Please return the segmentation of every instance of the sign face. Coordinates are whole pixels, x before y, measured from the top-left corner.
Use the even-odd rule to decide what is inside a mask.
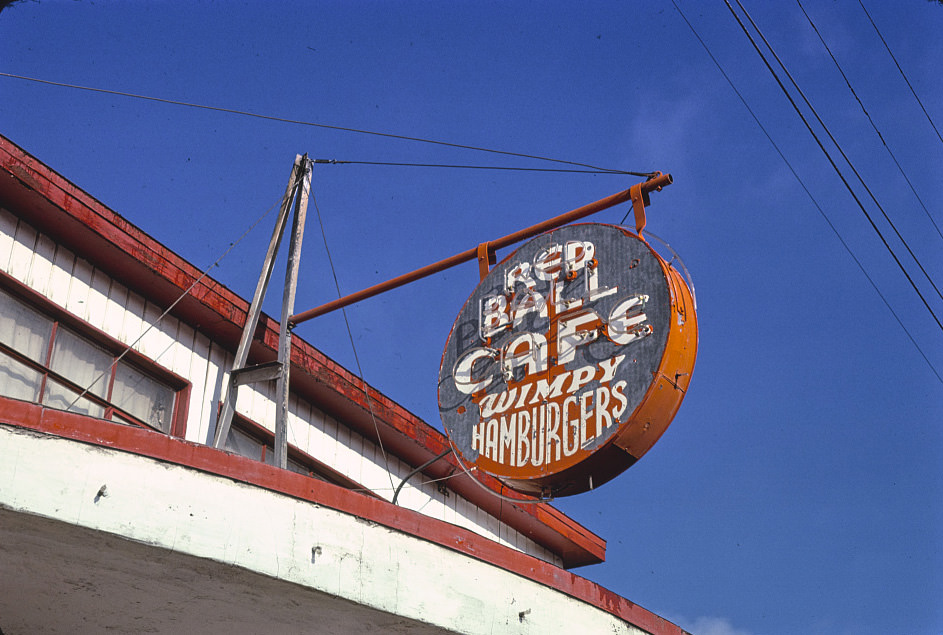
[[[563,226],[529,241],[490,271],[463,307],[450,333],[440,368],[438,401],[444,426],[460,456],[520,492],[556,496],[582,492],[604,483],[634,463],[661,435],[680,404],[693,364],[697,341],[693,301],[682,278],[639,237],[619,227],[596,224]]]

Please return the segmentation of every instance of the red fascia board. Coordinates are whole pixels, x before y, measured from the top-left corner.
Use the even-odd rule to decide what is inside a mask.
[[[175,316],[206,334],[212,340],[235,351],[250,304],[202,272],[4,137],[0,136],[0,201],[25,220],[159,306],[168,306],[193,285],[188,295],[173,310]],[[379,433],[384,448],[410,465],[420,465],[445,450],[448,442],[443,434],[376,390],[363,385],[360,379],[297,336],[292,338],[292,389],[366,437],[374,441]],[[482,509],[558,555],[567,568],[599,563],[605,560],[606,542],[547,504],[502,505],[502,500],[462,475],[450,480],[449,487]],[[279,334],[278,322],[262,314],[250,352],[249,364],[276,360]],[[461,470],[451,455],[425,470],[432,478],[440,478],[453,470]],[[481,478],[494,491],[505,490],[494,478]]]
[[[557,590],[578,600],[591,604],[654,635],[685,635],[681,628],[599,585],[542,560],[499,544],[468,530],[348,489],[203,445],[167,436],[150,430],[122,425],[82,415],[51,409],[38,404],[0,397],[0,423],[53,436],[126,452],[228,478],[337,510],[451,549]]]
[[[168,306],[201,275],[200,271],[185,261],[4,137],[0,136],[0,201],[28,223],[91,262],[156,304]],[[200,319],[209,319],[219,328],[225,341],[234,338],[238,341],[240,330],[235,321],[246,314],[248,303],[209,278],[203,278],[175,308],[175,315],[194,325],[201,325]],[[205,307],[212,307],[213,317],[206,313]]]

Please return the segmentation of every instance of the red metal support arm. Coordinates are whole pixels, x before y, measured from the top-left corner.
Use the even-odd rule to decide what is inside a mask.
[[[659,190],[672,183],[671,174],[659,174],[652,178],[631,188],[552,218],[540,223],[487,243],[489,250],[495,251],[563,225],[577,220],[632,199],[632,190],[638,188],[637,192],[644,195]],[[475,247],[453,256],[376,285],[290,317],[289,322],[295,325],[371,297],[449,268],[479,258],[479,248]]]

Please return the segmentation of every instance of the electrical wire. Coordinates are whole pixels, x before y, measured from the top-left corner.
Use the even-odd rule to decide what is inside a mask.
[[[899,171],[905,180],[929,220],[936,230],[941,239],[943,239],[943,233],[916,190],[913,184],[901,165],[896,156],[888,145],[883,135],[862,102],[846,74],[814,22],[805,9],[801,0],[796,0],[797,4],[824,47],[844,80],[847,87],[858,103],[862,111],[866,117]]]
[[[904,247],[942,301],[943,294],[899,231],[841,146],[832,134],[818,113],[769,42],[763,33],[742,4],[740,0],[735,0],[784,72],[830,140],[833,144],[858,180]],[[937,317],[917,287],[905,270],[905,274],[933,317]],[[859,205],[875,231],[884,240],[883,234],[880,232],[859,200]],[[896,255],[885,240],[885,245],[897,261]],[[937,318],[938,323],[943,331],[943,326]],[[900,268],[904,270],[903,266],[898,261]],[[824,146],[820,146],[824,152]],[[850,186],[846,184],[850,192]]]
[[[767,130],[708,46],[680,8],[675,0],[671,0],[681,17],[741,102],[794,177],[848,254],[887,308],[940,383],[943,384],[943,378],[931,362],[918,343],[862,264],[801,178],[796,170]]]
[[[834,160],[807,120],[758,45],[730,4],[729,0],[723,0],[775,80],[825,156],[885,247],[940,329],[943,330],[943,325],[910,275],[852,188]],[[735,0],[738,5],[792,82],[828,135],[859,179],[864,184],[863,180],[848,160],[841,148],[817,114],[772,48],[739,0]],[[930,280],[936,290],[936,285]],[[866,185],[865,189],[870,193]],[[918,266],[922,267],[917,260]]]
[[[502,500],[517,504],[533,504],[548,503],[553,501],[555,497],[542,497],[530,499],[521,499],[507,496],[496,491],[477,479],[472,473],[478,466],[473,466],[470,470],[466,467],[463,460],[458,453],[454,445],[450,436],[447,436],[448,443],[452,449],[452,452],[459,466],[468,477],[473,482],[489,494]],[[502,482],[502,489],[506,487]]]
[[[924,105],[900,65],[886,41],[861,0],[858,0],[861,7],[878,36],[885,47],[892,60],[893,60],[900,74],[923,111],[926,117],[942,144],[943,142],[943,136],[930,116]]]
[[[439,478],[421,481],[419,486],[423,486],[443,482],[465,474],[461,471],[453,471],[453,472],[445,476]],[[379,487],[375,488],[345,488],[350,491],[355,492],[376,494],[380,492],[393,492],[394,488]],[[476,470],[478,468],[473,467],[472,470]]]
[[[434,484],[437,483],[452,479],[463,474],[463,472],[456,472],[451,473],[446,476],[434,479],[426,480],[421,482],[422,485]]]
[[[451,448],[447,448],[447,449],[421,465],[415,468],[402,479],[400,484],[395,491],[391,502],[395,505],[402,489],[411,477],[427,468],[442,458],[447,454],[451,452]]]
[[[167,104],[251,117],[277,122],[355,133],[443,146],[557,163],[575,166],[608,173],[642,176],[648,174],[603,168],[588,164],[537,155],[513,152],[411,136],[388,133],[286,118],[245,111],[131,93],[53,81],[1,72],[0,76],[54,86],[157,102]]]
[[[920,270],[924,275],[942,301],[943,294],[915,254],[906,240],[901,234],[865,181],[833,135],[809,100],[769,42],[763,33],[742,4],[740,0],[735,0],[784,72],[789,80],[826,134],[831,141],[880,212],[885,220],[890,226]],[[875,231],[879,235],[892,256],[897,260],[895,254],[863,206],[859,200],[859,205]],[[935,319],[937,317],[911,279],[912,285]],[[820,144],[820,148],[825,152],[824,146]],[[846,187],[851,191],[850,185],[846,183]],[[910,276],[904,271],[909,281]],[[903,266],[898,262],[899,266],[904,270]],[[810,132],[815,136],[810,126]]]
[[[606,174],[623,176],[627,175],[648,178],[656,176],[658,172],[642,173],[622,171],[600,170],[567,169],[547,168],[537,168],[470,165],[388,162],[366,161],[353,161],[329,159],[315,159],[313,163],[322,164],[342,165],[347,164],[381,166],[406,167],[441,168],[491,170],[562,173]]]

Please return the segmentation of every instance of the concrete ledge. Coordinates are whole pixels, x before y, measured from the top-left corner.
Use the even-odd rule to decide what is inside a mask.
[[[0,508],[0,627],[6,635],[28,635],[34,633],[204,633],[226,635],[241,633],[349,633],[370,632],[426,635],[447,632],[438,627],[372,609],[304,587],[225,564],[127,540],[102,532],[42,517]]]
[[[207,631],[207,625],[226,623],[226,610],[253,586],[242,575],[264,575],[269,581],[259,591],[255,608],[266,628],[235,632],[268,632],[290,613],[288,632],[304,624],[319,630],[319,610],[303,611],[305,604],[344,617],[337,603],[345,604],[352,621],[349,632],[362,632],[370,624],[389,632],[426,625],[413,632],[508,633],[598,632],[613,633],[681,633],[677,627],[586,580],[554,567],[564,588],[592,587],[608,606],[564,592],[559,585],[540,581],[423,538],[422,531],[411,533],[320,504],[189,467],[109,447],[75,441],[28,428],[0,425],[0,502],[4,548],[0,548],[0,569],[7,573],[34,561],[26,574],[33,583],[69,597],[86,593],[74,585],[63,587],[61,568],[71,562],[84,562],[81,575],[93,586],[104,584],[115,595],[106,612],[94,603],[79,603],[65,619],[97,631],[118,620],[144,620],[140,630]],[[0,616],[29,626],[30,615],[46,616],[50,604],[40,596],[31,601],[20,597],[18,576],[5,574],[0,580]],[[179,612],[163,578],[177,579],[189,566],[178,558],[200,559],[192,580],[181,581],[186,598],[207,594],[207,602]],[[55,550],[26,538],[35,535],[29,529],[49,522],[36,517],[52,519],[63,526],[43,532],[64,535],[64,549]],[[282,612],[282,592],[297,598],[298,610]],[[135,597],[155,595],[148,615],[140,612]],[[542,566],[550,565],[498,545],[493,546]],[[465,531],[469,542],[491,542]],[[225,581],[238,569],[236,589]],[[132,549],[113,536],[141,543]],[[375,506],[388,504],[361,496]],[[420,515],[393,507],[399,513]]]

